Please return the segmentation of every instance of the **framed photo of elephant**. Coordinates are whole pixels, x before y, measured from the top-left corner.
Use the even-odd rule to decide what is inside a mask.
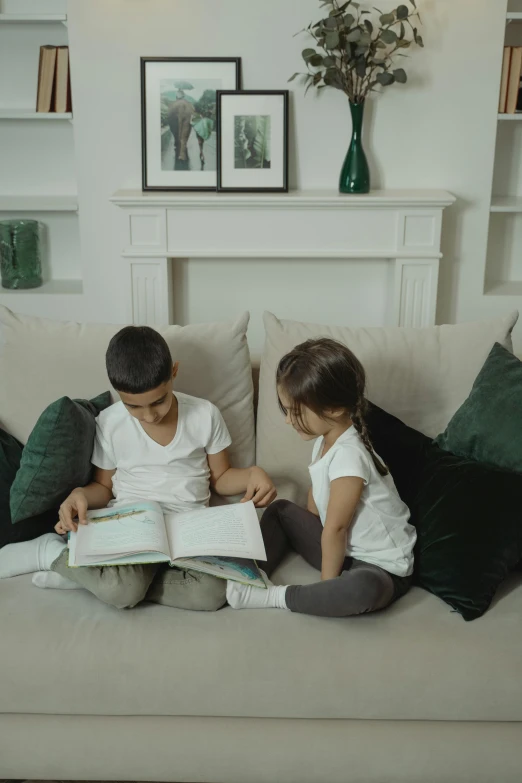
[[[142,138],[142,187],[144,191],[199,190],[216,190],[217,184],[217,92],[221,90],[236,90],[240,88],[241,58],[185,58],[141,57]]]

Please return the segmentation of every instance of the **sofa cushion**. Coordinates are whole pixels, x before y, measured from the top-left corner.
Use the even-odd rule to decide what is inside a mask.
[[[57,509],[50,510],[33,518],[26,519],[16,525],[11,524],[10,503],[10,490],[20,465],[23,447],[15,438],[0,429],[0,548],[11,543],[17,543],[33,539],[52,530],[57,517]]]
[[[40,416],[23,451],[20,467],[13,482],[10,495],[11,521],[16,523],[59,506],[72,490],[79,486],[85,486],[91,480],[92,468],[91,459],[95,435],[97,415],[111,404],[110,392],[105,392],[90,400],[73,400],[63,397],[49,405]]]
[[[522,560],[522,475],[477,463],[443,451],[427,437],[409,427],[376,406],[370,405],[368,424],[374,446],[389,468],[399,492],[411,511],[411,523],[417,528],[417,543],[415,549],[415,582],[438,596],[468,620],[477,619],[487,610],[496,591],[509,572]]]
[[[261,362],[258,419],[257,424],[257,462],[278,480],[292,485],[292,498],[304,503],[309,480],[307,467],[311,454],[311,444],[301,441],[291,427],[286,426],[279,410],[275,389],[275,373],[281,356],[306,339],[327,336],[345,343],[361,361],[367,373],[368,395],[372,401],[415,429],[433,438],[444,430],[450,419],[469,394],[471,387],[493,344],[497,342],[512,351],[511,332],[517,320],[518,313],[491,322],[432,327],[421,329],[393,327],[383,328],[354,328],[329,326],[280,320],[270,313],[265,313],[266,342]]]
[[[5,529],[6,526],[11,524],[10,507],[10,490],[20,465],[23,447],[15,438],[0,428],[0,528]]]
[[[86,591],[37,590],[28,575],[0,581],[0,673],[0,712],[72,715],[151,715],[374,719],[466,721],[522,721],[522,679],[520,675],[520,650],[522,646],[522,579],[520,575],[509,580],[495,600],[495,607],[476,622],[466,623],[432,595],[416,587],[387,611],[348,619],[315,618],[279,610],[245,610],[240,612],[227,608],[214,613],[185,612],[148,603],[127,612],[105,606]],[[278,581],[311,581],[318,576],[296,556],[277,573]]]
[[[39,416],[47,405],[65,395],[71,398],[90,398],[109,386],[105,365],[105,354],[110,338],[122,327],[118,325],[83,324],[55,321],[18,315],[0,305],[0,425],[25,444]],[[230,452],[234,466],[241,467],[251,465],[254,460],[254,433],[253,390],[249,352],[246,337],[249,315],[246,313],[235,321],[229,322],[158,328],[169,344],[174,360],[181,362],[175,386],[179,391],[210,400],[220,409],[230,431],[233,443]]]
[[[522,430],[522,362],[497,342],[493,347],[474,383],[469,396],[451,419],[445,431],[436,439],[441,448],[454,454],[514,471],[522,472],[522,441],[520,437]]]

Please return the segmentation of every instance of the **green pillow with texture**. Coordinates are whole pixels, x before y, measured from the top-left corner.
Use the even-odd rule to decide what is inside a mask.
[[[469,396],[454,415],[443,434],[439,435],[435,442],[444,450],[459,456],[507,470],[522,472],[522,362],[499,343],[495,343],[485,363],[475,381]]]
[[[40,515],[22,521],[16,525],[11,525],[10,502],[10,490],[21,462],[23,446],[12,436],[0,428],[0,549],[8,544],[21,542],[33,539],[45,533],[52,531],[57,518],[57,509],[47,511]]]
[[[90,481],[92,468],[91,459],[95,434],[95,417],[111,404],[110,392],[106,392],[91,400],[72,400],[65,396],[48,406],[39,418],[23,451],[20,467],[11,488],[10,499],[11,521],[16,523],[59,506],[74,488],[85,485]]]

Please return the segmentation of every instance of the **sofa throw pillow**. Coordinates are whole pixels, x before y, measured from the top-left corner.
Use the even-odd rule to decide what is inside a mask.
[[[441,448],[454,454],[513,471],[522,472],[522,441],[520,437],[522,430],[522,362],[497,342],[493,347],[475,381],[469,396],[450,421],[444,433],[439,436],[436,441]]]
[[[472,384],[495,342],[503,344],[508,350],[512,349],[511,332],[518,317],[517,313],[486,323],[469,323],[422,328],[390,327],[358,328],[346,326],[320,325],[280,319],[267,312],[264,317],[266,340],[261,362],[257,424],[257,463],[277,479],[279,487],[290,485],[290,499],[305,503],[309,481],[308,466],[311,454],[310,444],[300,441],[290,427],[286,426],[278,408],[275,386],[275,374],[280,358],[299,343],[310,338],[331,337],[347,345],[361,361],[367,373],[369,399],[387,410],[411,427],[434,439],[442,431],[469,394]]]
[[[106,392],[91,400],[72,400],[65,396],[48,406],[40,416],[23,451],[20,467],[11,488],[10,498],[11,520],[16,523],[59,506],[74,488],[88,483],[91,476],[91,460],[95,431],[95,417],[111,404],[110,392]]]
[[[9,505],[10,491],[13,482],[20,465],[23,448],[21,444],[12,436],[0,428],[0,526],[4,527],[6,522],[10,523],[10,509]]]
[[[388,465],[399,492],[411,510],[411,523],[416,527],[418,539],[415,550],[415,582],[447,603],[467,620],[478,618],[488,609],[497,589],[507,575],[522,559],[522,475],[486,465],[445,452],[428,438],[373,405],[370,410],[368,425],[375,449]]]
[[[35,518],[24,520],[14,527],[11,523],[10,508],[10,489],[20,465],[23,447],[13,436],[0,429],[0,549],[7,544],[30,540],[52,530],[56,519],[56,512],[47,512]]]

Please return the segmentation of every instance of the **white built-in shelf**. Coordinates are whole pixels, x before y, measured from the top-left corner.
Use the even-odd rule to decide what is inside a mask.
[[[47,113],[39,112],[35,112],[34,109],[13,107],[14,108],[0,108],[0,120],[56,120],[60,121],[72,119],[72,113],[61,113],[53,112]]]
[[[30,296],[41,295],[81,295],[83,292],[82,280],[70,279],[72,280],[51,280],[43,283],[43,285],[37,288],[27,289],[7,289],[0,286],[0,295],[19,297],[26,295]]]
[[[508,22],[511,21],[522,21],[522,12],[511,12],[507,11],[506,18]]]
[[[77,212],[78,208],[78,199],[76,195],[64,194],[65,195],[47,194],[9,195],[0,195],[0,212]]]
[[[522,197],[507,197],[493,196],[490,212],[501,213],[522,213]]]
[[[513,121],[517,121],[522,120],[522,112],[519,112],[511,114],[505,113],[498,114],[498,120]]]
[[[5,23],[65,23],[67,20],[67,14],[18,14],[0,13],[0,24]]]
[[[512,280],[514,281],[500,281],[486,286],[485,294],[491,296],[509,296],[518,297],[522,296],[522,281]]]

